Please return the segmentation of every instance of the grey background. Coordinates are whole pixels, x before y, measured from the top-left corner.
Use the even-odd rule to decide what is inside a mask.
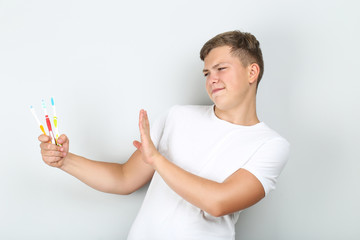
[[[32,104],[40,117],[40,102],[43,97],[49,106],[51,95],[56,99],[60,131],[67,134],[71,140],[70,151],[100,161],[124,162],[134,150],[131,140],[138,139],[137,121],[139,108],[147,109],[152,120],[175,104],[209,104],[201,71],[204,64],[199,60],[199,50],[208,39],[221,32],[237,29],[253,33],[261,42],[265,63],[265,73],[258,92],[258,114],[261,119],[289,140],[292,145],[290,159],[279,180],[276,190],[258,204],[243,212],[236,227],[238,239],[359,239],[360,192],[359,133],[359,63],[360,21],[358,12],[360,4],[356,1],[166,1],[40,1],[0,0],[0,7],[0,207],[0,239],[125,239],[144,197],[146,187],[128,197],[103,193],[92,189],[62,171],[47,166],[41,160],[37,136],[41,133],[28,108]]]

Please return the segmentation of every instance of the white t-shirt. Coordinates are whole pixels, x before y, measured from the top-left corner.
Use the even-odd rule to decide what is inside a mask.
[[[152,125],[151,132],[152,139],[159,152],[170,161],[187,171],[204,178],[221,183],[240,168],[246,169],[256,176],[264,188],[266,195],[275,188],[276,181],[287,160],[289,151],[289,143],[282,137],[262,122],[252,126],[244,126],[233,124],[217,118],[214,112],[214,106],[176,106],[171,108],[165,117],[159,119]],[[128,240],[167,240],[171,239],[188,240],[192,239],[219,240],[235,239],[235,227],[240,211],[220,217],[214,217],[188,202],[172,190],[163,180],[157,172],[155,172],[141,208],[128,236]]]

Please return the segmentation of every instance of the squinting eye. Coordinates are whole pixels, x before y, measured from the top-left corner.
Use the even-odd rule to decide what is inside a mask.
[[[221,67],[223,68],[218,68],[219,71],[226,69],[226,67]]]
[[[204,77],[207,77],[208,75],[208,73],[206,73],[205,72]]]

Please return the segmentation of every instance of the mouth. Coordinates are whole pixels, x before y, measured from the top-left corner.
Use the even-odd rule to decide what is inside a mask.
[[[226,89],[224,88],[216,88],[212,90],[212,94],[214,94],[220,91]]]

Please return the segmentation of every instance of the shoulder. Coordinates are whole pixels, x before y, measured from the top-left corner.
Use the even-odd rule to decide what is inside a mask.
[[[253,144],[257,148],[256,152],[262,152],[266,154],[270,152],[276,152],[281,153],[286,155],[289,153],[290,145],[286,138],[279,134],[278,132],[271,128],[263,122],[260,122],[256,127],[249,129],[249,131],[240,132],[240,137],[246,138],[248,144]]]
[[[272,141],[282,143],[280,144],[286,145],[290,145],[288,141],[276,131],[268,126],[268,125],[263,122],[262,121],[261,125],[258,130],[258,133],[264,137],[267,141],[266,142]]]
[[[287,139],[282,136],[277,132],[268,126],[264,123],[262,127],[263,133],[265,136],[266,134],[265,140],[262,145],[258,150],[257,152],[259,153],[263,153],[264,158],[271,158],[272,155],[274,159],[282,163],[279,165],[283,165],[287,162],[290,150],[290,144],[287,140]]]
[[[257,177],[262,184],[264,188],[266,196],[271,190],[274,190],[276,185],[277,179],[285,166],[289,158],[290,147],[290,143],[283,137],[278,133],[266,125],[262,126],[262,132],[263,140],[257,147],[251,158],[243,168],[247,170]]]

